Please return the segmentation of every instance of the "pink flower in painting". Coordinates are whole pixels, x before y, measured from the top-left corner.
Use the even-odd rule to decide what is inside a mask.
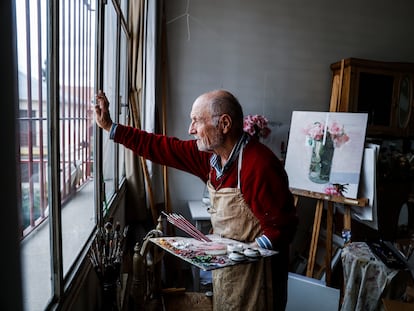
[[[327,186],[324,191],[326,193],[324,194],[340,196],[344,196],[344,192],[346,193],[348,189],[345,187],[349,184],[339,184],[335,183]]]
[[[268,126],[268,119],[263,116],[259,115],[249,115],[244,118],[244,121],[243,130],[252,136],[259,138],[261,138],[259,137],[265,138],[269,135],[271,131],[269,127]]]
[[[349,141],[349,136],[345,132],[344,127],[334,120],[332,123],[327,126],[321,122],[315,122],[304,129],[305,134],[309,145],[313,145],[313,141],[324,141],[324,135],[329,136],[332,140],[335,148],[339,148],[347,142]],[[325,130],[328,132],[325,134]]]
[[[334,145],[335,148],[339,148],[340,147],[344,144],[349,141],[349,136],[346,135],[346,134],[343,134],[333,137]]]
[[[326,193],[324,194],[333,195],[341,195],[340,193],[335,186],[331,185],[329,186],[327,186],[324,191]]]
[[[329,132],[331,135],[335,147],[338,148],[344,144],[349,141],[349,136],[345,134],[344,127],[340,125],[335,121],[329,126]]]
[[[305,129],[305,133],[307,137],[313,140],[319,141],[323,139],[324,131],[324,124],[319,122],[315,122],[314,124],[310,125]]]
[[[331,135],[341,135],[343,132],[343,127],[339,125],[335,120],[334,123],[333,121],[329,128],[329,133],[330,131]]]

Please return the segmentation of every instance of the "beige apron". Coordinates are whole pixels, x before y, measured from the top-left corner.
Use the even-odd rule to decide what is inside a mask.
[[[217,311],[242,310],[252,310],[256,311],[267,310],[272,310],[272,297],[271,268],[270,259],[266,258],[250,264],[239,264],[234,266],[212,271],[213,281],[213,310]],[[220,235],[223,237],[249,243],[262,234],[260,223],[244,200],[243,196],[240,190],[240,174],[242,155],[243,150],[241,150],[239,155],[238,164],[238,188],[223,188],[216,191],[208,180],[207,185],[210,193],[211,207],[209,210],[214,234]]]

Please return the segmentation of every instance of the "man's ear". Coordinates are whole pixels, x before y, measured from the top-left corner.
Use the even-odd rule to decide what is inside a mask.
[[[223,114],[220,119],[220,126],[222,130],[223,134],[225,134],[229,132],[231,128],[232,124],[232,120],[230,116],[227,114]]]

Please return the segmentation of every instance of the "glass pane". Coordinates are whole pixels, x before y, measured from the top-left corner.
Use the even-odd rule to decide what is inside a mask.
[[[122,13],[122,14],[124,17],[127,22],[128,12],[128,1],[126,0],[120,0],[120,5]]]
[[[127,73],[128,75],[127,68],[127,58],[128,54],[127,43],[127,38],[124,32],[122,30],[121,33],[120,58],[120,106],[119,123],[123,124],[127,124],[128,102],[128,92]],[[120,176],[119,181],[122,182],[122,176],[125,176],[125,166],[124,157],[125,149],[121,146],[119,146],[119,161],[118,166]]]
[[[116,65],[117,49],[117,15],[113,5],[107,5],[105,8],[105,21],[104,56],[104,73],[103,75],[104,79],[103,83],[104,87],[104,91],[110,103],[109,109],[113,120],[116,121],[116,108],[117,100],[116,95],[117,89],[116,85],[117,71]],[[104,208],[106,209],[108,203],[115,191],[114,177],[115,171],[115,145],[109,138],[109,134],[105,131],[103,131],[103,170],[106,204],[104,204]]]
[[[45,78],[46,48],[46,7],[44,1],[16,1],[16,21],[18,53],[19,89],[19,113],[18,117],[20,156],[17,160],[19,169],[20,179],[21,235],[21,249],[24,310],[43,310],[52,295],[51,290],[50,237],[48,223],[48,190],[47,169],[48,165],[47,126],[47,92],[47,82]]]
[[[368,125],[390,126],[393,90],[394,84],[394,77],[390,75],[367,73],[362,71],[359,76],[358,106],[358,112],[364,112],[368,113]]]
[[[95,225],[94,190],[92,179],[93,121],[93,110],[92,102],[94,94],[94,83],[95,9],[82,0],[61,0],[60,9],[60,79],[60,96],[61,100],[59,104],[60,120],[60,177],[62,213],[62,244],[64,277],[66,275],[89,237]]]
[[[409,93],[411,92],[410,83],[411,82],[410,77],[406,76],[401,80],[400,85],[399,99],[398,110],[399,128],[403,128],[406,126],[409,119],[410,113],[410,102],[409,104],[411,94]]]

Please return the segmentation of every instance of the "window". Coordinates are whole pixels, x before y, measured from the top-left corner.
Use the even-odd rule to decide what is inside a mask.
[[[28,147],[30,145],[37,146],[38,142],[36,140],[36,128],[34,123],[33,120],[36,120],[36,110],[32,109],[30,112],[30,118],[28,117],[28,113],[29,111],[26,109],[20,109],[19,113],[20,117],[20,145],[22,146],[26,146]]]
[[[119,12],[121,12],[121,7],[113,2],[116,5],[107,6],[105,12],[105,24],[103,44],[103,89],[108,99],[111,103],[109,107],[111,116],[115,122],[125,124],[126,122],[128,90],[127,77],[127,69],[128,37],[125,28],[121,27],[123,19]],[[104,206],[104,213],[106,213],[108,204],[116,192],[120,181],[118,177],[120,173],[124,174],[124,163],[123,159],[124,147],[115,144],[110,140],[108,132],[103,132],[103,184],[105,195]],[[128,2],[122,1],[123,6]]]
[[[16,4],[16,23],[18,48],[19,94],[18,120],[20,153],[18,159],[20,192],[19,207],[21,211],[21,246],[24,302],[25,310],[43,310],[53,300],[58,301],[65,285],[71,278],[78,261],[85,257],[85,250],[102,215],[108,212],[123,182],[124,170],[122,148],[108,143],[105,137],[101,140],[96,139],[93,115],[94,98],[97,82],[97,63],[105,64],[99,74],[106,74],[104,86],[108,91],[113,116],[117,122],[125,123],[127,96],[127,56],[128,36],[121,29],[121,15],[128,3],[122,0],[123,8],[122,12],[115,0],[103,6],[106,23],[98,20],[99,2],[95,0],[61,0],[57,1],[17,0]],[[100,47],[95,37],[98,29],[105,24],[104,46]],[[96,158],[104,159],[103,173],[96,171]],[[102,198],[100,184],[94,181],[101,176],[104,181],[106,195]],[[104,48],[109,50],[102,62],[99,58],[101,54],[95,52]],[[56,30],[47,29],[47,25],[59,25]],[[59,53],[48,53],[49,48]],[[58,7],[59,13],[54,14]]]

